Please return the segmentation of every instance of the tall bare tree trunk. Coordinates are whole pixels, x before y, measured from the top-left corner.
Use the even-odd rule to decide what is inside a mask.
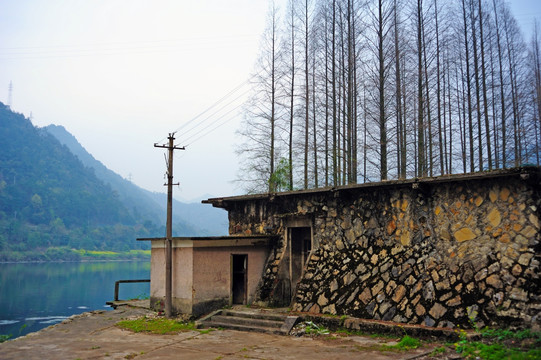
[[[423,20],[422,33],[423,52],[424,72],[425,79],[426,99],[426,112],[427,116],[426,127],[427,135],[425,138],[428,143],[428,147],[429,153],[427,161],[428,170],[428,174],[433,177],[433,142],[432,121],[430,99],[429,79],[428,70],[428,66],[426,46],[425,31],[424,21]]]
[[[492,128],[493,140],[491,141],[494,147],[493,150],[493,155],[494,161],[493,163],[495,168],[500,168],[500,148],[499,133],[497,125],[498,111],[497,107],[496,94],[496,70],[495,66],[496,62],[494,58],[493,41],[489,41],[489,50],[491,59],[490,64],[491,68],[490,69],[491,94],[492,114]],[[494,38],[492,32],[492,28],[489,21],[489,34],[488,38],[490,39]]]
[[[309,11],[308,0],[305,0],[305,20],[304,26],[305,36],[304,50],[305,80],[305,124],[304,159],[304,189],[308,189],[308,166],[309,158],[308,160],[309,148],[309,106],[310,102],[309,79],[309,25],[308,21]]]
[[[290,96],[289,98],[290,102],[289,109],[290,113],[289,122],[289,135],[288,150],[289,160],[288,158],[289,166],[289,191],[293,190],[293,141],[294,119],[294,111],[295,89],[295,70],[296,72],[295,60],[295,0],[290,0],[290,16],[289,20],[290,22],[290,26],[291,65],[291,71]]]
[[[458,108],[459,112],[460,137],[461,139],[461,155],[462,159],[463,171],[465,174],[467,171],[467,139],[466,108],[466,91],[464,81],[464,76],[462,54],[463,53],[459,52],[460,64],[461,64],[460,69],[460,79],[459,81],[458,71],[456,75],[457,79],[457,100],[459,100]],[[460,90],[458,89],[461,87],[461,96],[459,95]],[[461,109],[460,104],[463,104]]]
[[[423,77],[423,58],[422,29],[423,24],[422,15],[422,0],[417,0],[417,34],[418,74],[418,102],[417,141],[417,161],[418,163],[417,176],[422,177],[428,176],[427,175],[425,152],[424,129],[424,106],[423,84],[424,86]]]
[[[466,73],[466,77],[465,81],[467,86],[467,101],[468,109],[467,113],[468,117],[469,139],[470,157],[470,171],[473,172],[475,171],[475,165],[474,161],[475,157],[474,147],[473,124],[472,104],[471,93],[470,59],[469,49],[468,34],[468,27],[466,11],[466,7],[465,0],[462,0],[463,15],[464,27],[465,51]]]
[[[394,0],[394,6],[393,10],[394,20],[393,24],[394,28],[394,40],[395,60],[396,102],[396,120],[397,142],[397,170],[399,179],[404,179],[406,175],[405,172],[405,164],[402,164],[403,158],[402,156],[405,151],[402,147],[403,139],[404,135],[402,126],[403,122],[402,117],[402,100],[401,77],[401,71],[400,62],[401,58],[400,54],[398,30],[398,15],[397,0]]]
[[[328,17],[325,13],[324,23],[325,41],[325,187],[328,187],[330,183],[329,178],[329,119],[330,116],[329,111],[329,96],[330,98],[329,89],[329,55],[328,32]]]
[[[318,170],[318,153],[317,138],[317,134],[316,97],[316,75],[315,77],[316,71],[316,57],[314,52],[312,59],[312,101],[313,123],[313,146],[314,168],[314,187],[317,188],[319,187]]]
[[[336,75],[336,0],[333,0],[332,11],[332,86],[333,126],[333,185],[336,186],[338,185],[339,173],[338,166],[338,153],[337,149],[339,141],[337,134],[338,125],[337,112],[337,104]]]
[[[532,49],[534,64],[533,63],[534,71],[534,105],[535,111],[534,115],[537,119],[535,128],[536,130],[536,155],[537,165],[540,166],[541,136],[541,57],[539,39],[538,23],[536,21],[534,28],[534,32],[532,42]]]
[[[354,149],[354,144],[355,140],[353,128],[355,119],[354,114],[354,69],[354,47],[353,15],[351,0],[348,0],[347,5],[347,28],[348,33],[347,40],[348,53],[347,72],[347,139],[348,147],[347,145],[348,162],[348,183],[350,184],[355,182]]]
[[[434,11],[435,23],[436,45],[436,60],[437,88],[436,92],[437,100],[437,106],[438,128],[439,151],[440,175],[444,175],[444,153],[443,134],[446,132],[442,125],[441,84],[440,59],[440,49],[439,32],[438,13],[437,0],[434,0]]]
[[[498,18],[498,9],[496,4],[496,0],[493,0],[494,13],[495,19],[497,44],[498,52],[499,70],[500,90],[501,112],[502,117],[501,122],[502,135],[501,139],[502,145],[502,162],[503,168],[507,168],[507,150],[506,145],[507,141],[506,128],[506,108],[504,88],[504,83],[503,70],[504,66],[503,61],[503,55],[502,51],[501,44],[500,28]]]
[[[485,127],[487,149],[487,153],[488,167],[491,171],[493,167],[492,160],[492,152],[490,134],[490,126],[488,110],[488,102],[487,89],[486,78],[485,53],[483,25],[483,17],[482,4],[481,0],[478,0],[479,23],[480,31],[481,55],[481,62],[483,94],[484,113]]]
[[[271,65],[271,109],[270,124],[271,128],[270,151],[270,162],[269,166],[270,170],[269,188],[269,192],[276,192],[276,184],[271,180],[274,174],[275,154],[275,137],[276,103],[276,57],[277,25],[277,11],[273,3],[272,13],[271,37],[272,44]]]
[[[474,0],[470,0],[470,15],[472,30],[472,34],[474,62],[474,74],[475,82],[476,102],[477,118],[478,132],[477,136],[478,140],[478,148],[479,171],[483,171],[483,149],[482,134],[481,117],[480,94],[479,66],[478,61],[477,34],[476,29],[476,25],[474,4]]]
[[[378,50],[378,70],[379,74],[378,83],[378,97],[379,125],[380,165],[380,180],[387,180],[387,143],[386,116],[385,109],[386,105],[385,100],[385,76],[384,47],[383,21],[384,23],[383,14],[383,0],[378,0],[378,28],[377,32]]]

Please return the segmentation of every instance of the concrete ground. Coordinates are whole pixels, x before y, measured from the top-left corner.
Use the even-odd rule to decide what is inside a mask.
[[[378,345],[388,343],[392,340],[357,336],[348,336],[331,339],[327,337],[294,337],[228,330],[219,330],[203,333],[191,331],[173,335],[155,335],[131,332],[117,328],[114,324],[123,319],[135,318],[151,314],[148,309],[128,306],[121,306],[113,311],[97,311],[79,315],[35,333],[0,344],[0,359],[136,359],[207,359],[211,360],[224,359],[308,359],[312,360],[327,359],[418,359],[429,358],[427,353],[440,344],[429,344],[415,350],[395,352],[377,350]]]

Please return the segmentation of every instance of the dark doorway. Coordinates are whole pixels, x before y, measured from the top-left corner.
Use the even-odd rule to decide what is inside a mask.
[[[303,270],[311,250],[311,227],[292,227],[290,230],[291,251],[290,260],[291,268],[290,266],[291,276],[291,288],[294,296],[295,291],[294,291],[303,274]]]
[[[232,304],[246,304],[247,300],[247,255],[232,255],[231,261],[232,275]]]

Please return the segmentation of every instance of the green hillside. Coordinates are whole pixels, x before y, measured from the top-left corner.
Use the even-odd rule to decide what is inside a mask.
[[[80,256],[80,252],[74,252],[69,249],[125,251],[132,249],[148,247],[148,244],[135,242],[135,238],[141,236],[154,236],[164,233],[164,229],[156,224],[156,218],[146,218],[128,210],[119,198],[118,193],[99,179],[91,168],[85,167],[71,151],[45,130],[34,127],[22,114],[15,113],[0,102],[0,179],[0,260],[29,260],[76,259]]]
[[[68,132],[63,126],[51,125],[44,128],[75,154],[85,166],[94,170],[97,178],[109,185],[118,196],[120,200],[133,216],[148,219],[157,224],[163,224],[165,220],[166,208],[166,193],[154,193],[141,188],[112,171],[86,151],[73,135]],[[188,204],[173,200],[173,234],[180,236],[200,236],[223,235],[228,234],[228,219],[226,211],[202,203],[192,203]],[[161,233],[155,235],[160,237]]]

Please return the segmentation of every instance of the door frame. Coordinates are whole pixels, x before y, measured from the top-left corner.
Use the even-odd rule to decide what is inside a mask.
[[[246,305],[248,298],[248,254],[230,254],[230,274],[231,280],[230,285],[230,305],[234,305],[234,292],[235,278],[235,274],[240,273],[234,271],[234,259],[237,257],[243,257],[245,264],[244,270],[242,273],[244,274],[243,279],[244,285],[243,283],[244,288],[243,301],[242,305]]]
[[[299,280],[304,276],[305,267],[310,256],[314,250],[314,232],[311,219],[307,217],[294,217],[286,220],[285,229],[286,233],[287,245],[287,254],[289,258],[288,265],[288,275],[290,284],[291,294],[291,301],[293,301],[295,296],[298,283],[293,284],[293,267],[292,263],[293,259],[292,248],[292,236],[291,236],[293,228],[310,228],[310,252],[306,256],[302,265]],[[301,257],[304,257],[302,250],[301,250]],[[301,249],[302,249],[303,245],[301,245]]]

